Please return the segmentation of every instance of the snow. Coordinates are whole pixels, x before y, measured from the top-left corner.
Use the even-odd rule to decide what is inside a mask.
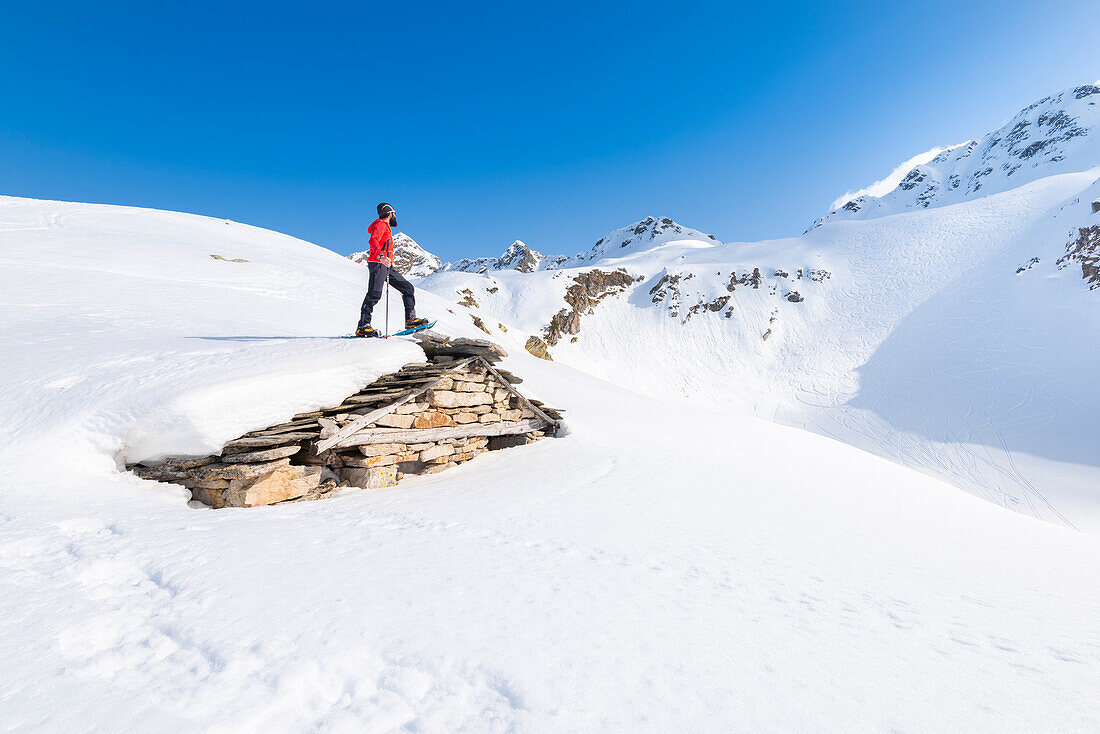
[[[1029,105],[998,129],[978,139],[943,150],[933,158],[913,167],[887,192],[876,186],[875,191],[850,199],[818,221],[815,226],[828,221],[872,218],[916,209],[952,204],[1009,190],[1046,176],[1078,171],[1100,163],[1100,82],[1067,89]]]
[[[881,197],[893,191],[914,168],[927,163],[944,151],[959,147],[959,145],[943,147],[938,146],[914,156],[899,165],[887,176],[866,187],[857,190],[848,192],[834,200],[830,207],[831,211],[839,209],[845,204],[861,197]]]
[[[567,410],[568,436],[483,456],[450,471],[374,492],[348,491],[331,500],[244,510],[209,510],[188,503],[182,488],[139,480],[120,468],[138,457],[208,450],[226,438],[325,402],[422,355],[410,340],[347,340],[367,281],[363,267],[309,243],[232,222],[149,210],[0,198],[0,277],[6,317],[0,327],[5,369],[0,375],[0,721],[12,731],[606,731],[1097,730],[1100,648],[1097,538],[995,506],[946,483],[825,436],[679,397],[651,343],[635,346],[634,362],[613,332],[645,323],[683,348],[702,334],[719,340],[675,359],[693,370],[705,349],[745,347],[745,365],[761,368],[759,342],[698,317],[676,332],[665,312],[616,300],[586,318],[584,338],[551,364],[526,355],[520,326],[495,336],[512,353],[503,365],[525,378],[523,392]],[[910,314],[935,303],[943,275],[931,265],[946,254],[931,235],[948,227],[963,233],[947,270],[963,278],[976,249],[991,253],[1029,227],[1063,229],[1076,208],[1050,224],[1051,203],[1086,185],[1078,176],[913,225],[900,218],[827,225],[801,241],[700,247],[697,238],[630,253],[617,265],[638,271],[699,270],[736,258],[817,264],[837,269],[833,282],[805,284],[809,314],[843,312],[874,286],[896,289]],[[442,333],[478,336],[469,315],[500,306],[536,318],[505,291],[556,304],[572,272],[440,273],[422,284],[500,284],[479,311],[447,304],[457,296],[417,290],[421,312],[439,319]],[[903,313],[873,302],[844,325],[870,318],[879,342],[850,342],[842,329],[804,360],[849,347],[835,382],[852,388],[851,369],[898,325]],[[901,270],[841,274],[869,244],[902,235],[916,285]],[[1078,284],[1037,250],[1043,299]],[[621,350],[618,374],[596,360],[590,336]],[[648,396],[635,391],[648,359],[665,382]],[[828,382],[821,373],[793,371],[802,397]],[[769,313],[765,293],[750,291],[742,309]],[[1069,319],[1088,291],[1082,286],[1058,312]],[[742,388],[756,391],[782,374],[776,367]],[[703,365],[683,379],[718,379]],[[599,377],[622,374],[625,387]]]
[[[622,269],[639,280],[622,296],[608,298],[581,318],[580,333],[551,347],[553,359],[651,396],[678,396],[701,406],[716,405],[834,437],[946,481],[1000,505],[1100,535],[1100,476],[1093,425],[1100,409],[1094,366],[1100,362],[1100,312],[1078,269],[1056,267],[1071,234],[1095,221],[1088,204],[1100,194],[1097,168],[1083,171],[1046,177],[1007,191],[954,204],[859,221],[832,221],[796,238],[755,243],[718,243],[704,236],[647,246],[617,248],[585,266],[527,274],[496,272],[484,276],[438,273],[420,286],[448,299],[469,288],[485,321],[500,320],[513,332],[541,335],[554,315],[567,306],[563,296],[578,273]],[[761,287],[729,286],[731,275],[745,276],[756,268],[762,273]],[[656,292],[665,276],[681,278],[663,301]],[[729,297],[721,310],[689,310]],[[1041,262],[1019,276],[1018,267],[1037,255]],[[810,271],[827,271],[828,279],[811,280]],[[787,297],[796,292],[805,300],[794,304]]]

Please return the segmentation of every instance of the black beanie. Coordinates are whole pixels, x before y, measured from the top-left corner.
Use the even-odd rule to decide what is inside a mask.
[[[377,209],[379,219],[385,219],[389,213],[394,213],[394,224],[396,227],[396,214],[394,208],[389,204],[384,202],[378,204]]]

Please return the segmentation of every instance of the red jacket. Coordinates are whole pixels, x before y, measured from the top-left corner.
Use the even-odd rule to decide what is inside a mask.
[[[369,249],[368,262],[381,262],[382,255],[392,260],[393,254],[393,243],[391,230],[387,221],[378,218],[368,227],[369,237]]]

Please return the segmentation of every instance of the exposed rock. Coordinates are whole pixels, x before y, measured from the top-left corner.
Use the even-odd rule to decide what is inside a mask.
[[[433,367],[444,367],[448,358],[480,357],[491,363],[497,362],[502,358],[507,356],[507,352],[500,346],[488,340],[462,338],[451,340],[444,336],[428,331],[424,331],[413,335],[433,363]]]
[[[582,314],[591,314],[599,303],[606,298],[624,293],[627,287],[635,283],[635,278],[623,270],[605,271],[596,269],[575,275],[572,284],[567,288],[564,299],[571,309],[564,309],[554,316],[545,331],[544,338],[547,344],[551,346],[555,345],[563,334],[576,335],[580,330],[580,318]]]
[[[142,466],[150,468],[161,468],[167,471],[175,471],[188,469],[216,462],[219,456],[213,455],[209,455],[202,457],[173,457],[165,460],[152,462],[141,462]]]
[[[440,464],[428,466],[420,470],[419,474],[423,475],[427,475],[439,473],[457,465],[449,462]]]
[[[291,456],[301,451],[301,445],[294,445],[251,452],[245,452],[234,454],[227,454],[222,457],[222,460],[227,463],[238,463],[247,462],[251,463],[260,462],[266,462]]]
[[[413,427],[418,429],[429,428],[435,428],[449,426],[453,426],[457,424],[455,419],[445,413],[437,411],[427,411],[416,416],[413,423]]]
[[[427,397],[429,404],[438,408],[453,408],[468,407],[492,403],[492,396],[484,393],[462,393],[451,391],[433,390],[428,390]]]
[[[415,419],[413,415],[407,414],[402,414],[392,413],[382,417],[375,421],[375,426],[405,429],[412,427]]]
[[[370,468],[345,468],[340,473],[340,478],[351,486],[365,489],[377,489],[396,485],[398,478],[398,468],[393,466]]]
[[[553,361],[552,357],[549,352],[548,346],[544,340],[537,336],[530,336],[525,345],[525,349],[531,354],[544,360]]]
[[[347,454],[341,456],[341,462],[344,467],[353,468],[364,468],[379,467],[391,465],[398,461],[399,454],[394,454],[367,456],[358,456]]]
[[[479,305],[473,296],[473,292],[467,288],[456,292],[464,297],[457,304],[468,308],[479,308]]]
[[[289,466],[289,459],[284,458],[276,461],[261,463],[242,463],[238,464],[216,463],[194,468],[189,470],[190,476],[201,482],[221,479],[230,481],[235,480],[252,479],[268,473],[275,470]]]
[[[1040,258],[1036,257],[1032,257],[1024,264],[1017,268],[1016,273],[1018,275],[1030,269],[1040,262]]]
[[[1083,279],[1089,284],[1090,290],[1100,288],[1100,225],[1094,225],[1086,228],[1079,228],[1079,236],[1067,244],[1065,255],[1057,260],[1056,264],[1059,269],[1065,268],[1070,262],[1076,262],[1080,265]]]
[[[225,505],[237,507],[252,507],[272,504],[300,497],[318,486],[322,471],[320,467],[292,467],[286,466],[256,477],[232,480],[224,498]]]
[[[419,457],[419,461],[426,462],[432,461],[441,457],[449,456],[455,453],[454,447],[449,445],[444,444],[431,447],[420,452]]]
[[[793,291],[787,294],[786,299],[790,302],[796,303],[800,303],[804,301],[804,297],[800,295],[798,291]]]
[[[475,315],[471,315],[474,325],[489,335],[491,332],[486,326],[481,318]]]
[[[404,448],[403,444],[388,443],[386,444],[378,443],[380,444],[374,444],[359,446],[359,451],[363,456],[368,457],[377,456],[399,452]]]
[[[287,433],[267,436],[249,437],[243,437],[227,443],[223,448],[223,453],[242,453],[270,447],[287,445],[309,439],[315,438],[319,435],[319,431]]]

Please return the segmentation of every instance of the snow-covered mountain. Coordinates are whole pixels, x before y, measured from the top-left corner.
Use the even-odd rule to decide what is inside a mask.
[[[714,236],[681,226],[669,218],[650,216],[631,225],[618,229],[599,239],[590,250],[573,256],[561,255],[544,255],[528,247],[524,242],[516,239],[500,257],[485,257],[459,260],[444,266],[440,270],[483,274],[503,270],[513,270],[523,273],[572,267],[598,261],[605,258],[617,258],[630,254],[649,251],[671,242],[698,242],[707,247],[718,241]]]
[[[929,161],[911,169],[892,190],[881,196],[860,196],[843,203],[816,222],[816,226],[828,221],[872,218],[916,209],[947,205],[1008,190],[1046,176],[1081,170],[1084,161],[1100,162],[1100,86],[1099,82],[1069,89],[1031,104],[998,129],[978,139],[944,149]]]
[[[438,257],[424,249],[407,234],[400,232],[393,234],[394,248],[394,266],[407,277],[426,277],[441,269],[444,265]],[[347,257],[354,262],[364,264],[368,261],[369,250],[353,253]]]
[[[753,243],[725,243],[666,219],[649,218],[602,238],[590,252],[533,272],[437,273],[421,286],[460,304],[485,324],[498,322],[527,336],[532,351],[653,396],[674,395],[815,430],[945,479],[987,499],[1051,521],[1100,531],[1100,473],[1092,425],[1100,410],[1094,367],[1100,360],[1100,216],[1090,204],[1100,197],[1100,117],[1096,115],[1097,87],[1084,85],[1030,105],[1001,130],[940,154],[902,179],[895,190],[841,217],[830,215],[801,237]],[[924,188],[909,186],[922,175]]]
[[[618,229],[599,239],[590,250],[559,262],[560,267],[574,267],[587,263],[594,263],[602,260],[621,258],[629,255],[650,251],[672,242],[698,242],[705,246],[710,246],[718,242],[714,236],[680,225],[666,217],[654,217],[650,216],[631,225]]]
[[[452,270],[464,272],[479,273],[501,270],[514,270],[525,273],[539,270],[544,258],[542,254],[529,248],[522,240],[515,240],[500,257],[486,257],[471,259],[461,259],[445,266],[443,270]]]

